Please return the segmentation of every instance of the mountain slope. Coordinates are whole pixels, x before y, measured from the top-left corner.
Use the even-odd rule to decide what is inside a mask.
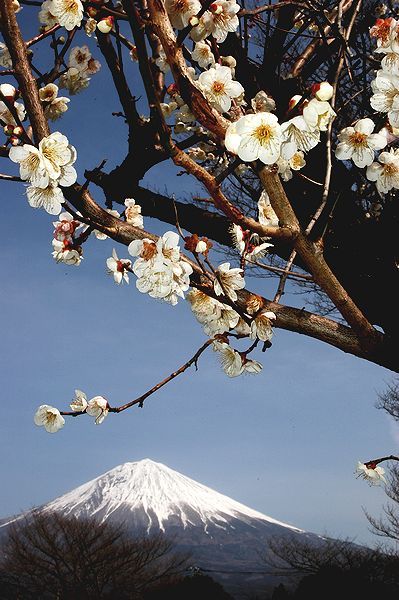
[[[137,534],[145,533],[150,534],[162,532],[175,539],[178,549],[191,552],[194,565],[208,571],[238,597],[237,585],[242,586],[244,581],[245,589],[264,589],[274,581],[264,574],[265,566],[259,562],[259,552],[267,552],[269,539],[275,536],[295,536],[313,539],[316,544],[320,544],[321,538],[265,515],[233,500],[161,464],[146,459],[138,462],[125,463],[88,482],[41,507],[42,511],[55,511],[66,515],[72,514],[78,517],[94,517],[102,521],[108,519],[114,523],[123,524],[127,531]],[[9,519],[0,524],[0,534],[6,531],[7,527],[14,519]]]

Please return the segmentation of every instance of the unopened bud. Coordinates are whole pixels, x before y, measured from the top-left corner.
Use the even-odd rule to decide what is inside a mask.
[[[290,100],[288,106],[289,110],[292,110],[300,101],[302,97],[302,96],[298,94],[299,95],[294,95]]]
[[[66,38],[63,36],[59,36],[59,38],[57,40],[57,44],[59,44],[60,45],[65,43],[66,42]]]
[[[194,15],[189,19],[189,23],[191,27],[195,27],[198,26],[199,22],[199,21],[198,17]]]
[[[3,129],[5,135],[9,136],[13,134],[13,129],[15,128],[11,125],[5,125]]]
[[[17,126],[13,128],[13,135],[17,137],[21,136],[24,132],[24,131],[23,127],[19,126]]]
[[[16,93],[16,89],[10,84],[1,84],[0,87],[0,92],[2,96],[8,100],[12,101],[15,99]]]
[[[216,2],[215,2],[210,5],[210,9],[214,14],[219,15],[223,12],[223,7],[219,4]]]
[[[97,23],[97,28],[101,33],[106,34],[107,34],[112,30],[114,22],[114,18],[112,16],[108,16]]]
[[[87,13],[90,18],[93,18],[98,14],[98,10],[95,8],[91,6],[90,5],[87,9]]]
[[[312,94],[320,101],[328,101],[332,98],[334,91],[333,87],[326,81],[312,85]]]
[[[11,136],[10,138],[10,142],[13,146],[17,146],[19,143],[19,138],[15,136]]]

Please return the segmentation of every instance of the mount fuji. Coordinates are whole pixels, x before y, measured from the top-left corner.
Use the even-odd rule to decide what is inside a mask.
[[[185,476],[160,463],[146,459],[136,462],[129,462],[119,466],[40,507],[41,511],[54,511],[67,515],[72,514],[78,517],[93,517],[101,521],[107,520],[124,526],[129,533],[150,535],[161,532],[174,539],[178,550],[190,552],[193,564],[208,572],[238,598],[237,586],[253,591],[254,586],[264,590],[276,581],[264,572],[266,567],[259,562],[259,552],[267,553],[269,540],[273,537],[296,536],[313,540],[319,545],[322,538],[260,513]],[[30,514],[26,513],[0,522],[0,535],[5,533],[9,524]]]

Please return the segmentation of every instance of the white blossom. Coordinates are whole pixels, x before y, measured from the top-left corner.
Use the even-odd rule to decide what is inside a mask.
[[[190,18],[198,13],[201,9],[201,3],[197,0],[165,0],[165,7],[172,25],[177,29],[183,29],[189,24]]]
[[[238,376],[242,374],[244,370],[243,361],[241,355],[227,344],[229,343],[216,341],[212,343],[214,350],[218,352],[222,368],[225,373],[230,377],[234,377]]]
[[[11,57],[6,45],[4,43],[0,42],[0,66],[1,66],[7,69],[12,68],[12,62]]]
[[[238,82],[232,80],[231,70],[227,67],[217,64],[199,75],[198,84],[205,97],[215,109],[222,113],[230,110],[231,106],[231,99],[239,97],[244,91],[242,85]]]
[[[138,258],[133,265],[133,271],[137,277],[136,286],[140,292],[147,293],[152,297],[162,299],[174,305],[178,302],[178,297],[184,298],[184,294],[189,288],[192,267],[189,263],[181,259],[178,234],[168,231],[155,242],[146,238],[142,240],[135,240],[129,245],[128,250],[131,255]]]
[[[230,262],[225,262],[218,266],[216,270],[217,277],[214,281],[214,290],[217,296],[225,294],[233,301],[237,300],[236,290],[242,290],[245,286],[245,281],[242,274],[243,270],[239,268],[234,268],[230,269]]]
[[[70,94],[73,95],[77,94],[88,87],[90,80],[90,78],[76,68],[72,67],[67,70],[67,72],[62,74],[59,80],[59,84],[61,88],[67,89]]]
[[[64,426],[65,420],[58,409],[49,405],[40,405],[36,412],[34,418],[34,423],[38,426],[43,426],[48,433],[55,433]]]
[[[80,0],[52,0],[50,8],[51,13],[60,25],[69,31],[80,26],[83,16],[83,6]]]
[[[86,409],[88,404],[87,399],[87,397],[85,393],[78,389],[75,390],[75,395],[70,405],[71,410],[75,412],[84,412]]]
[[[83,72],[87,70],[89,62],[92,56],[90,51],[87,45],[80,47],[77,46],[72,49],[69,54],[68,65],[69,68],[75,68],[80,71]]]
[[[54,182],[50,182],[48,186],[44,188],[40,187],[30,186],[27,188],[26,193],[29,204],[32,208],[43,208],[48,213],[52,215],[58,215],[62,209],[62,204],[65,200],[62,190]]]
[[[258,201],[258,220],[260,224],[269,227],[277,227],[279,223],[279,220],[275,212],[270,203],[269,197],[266,191],[263,190],[260,197]]]
[[[210,47],[207,42],[201,41],[197,42],[191,56],[194,61],[198,63],[201,68],[206,68],[210,65],[214,64],[215,61],[214,56]]]
[[[53,249],[52,255],[57,263],[63,263],[67,265],[79,266],[82,260],[82,257],[79,251],[73,248],[73,242],[67,239],[61,240],[53,239],[52,243]]]
[[[141,214],[141,206],[135,202],[135,200],[131,198],[127,198],[129,199],[125,199],[124,204],[126,207],[124,212],[126,220],[128,223],[138,228],[143,229],[144,226],[143,217]]]
[[[303,109],[303,117],[310,129],[317,129],[320,131],[326,131],[329,124],[336,114],[334,110],[328,102],[316,100],[318,98],[313,98]]]
[[[278,161],[277,160],[278,171],[283,181],[289,181],[292,177],[292,170],[297,171],[303,168],[306,164],[304,157],[303,151],[298,151],[288,160],[280,157]]]
[[[241,7],[233,0],[217,0],[211,4],[211,10],[206,12],[204,16],[206,24],[205,26],[209,33],[211,33],[217,42],[220,43],[224,42],[228,34],[237,30],[239,26],[239,21],[237,15]]]
[[[388,117],[390,124],[394,127],[399,127],[399,77],[396,75],[385,73],[381,70],[377,72],[377,75],[371,84],[373,92],[373,94],[370,99],[370,103],[373,109],[379,112],[388,113]]]
[[[95,424],[98,425],[102,423],[107,415],[108,415],[109,409],[108,403],[106,399],[101,396],[95,396],[89,401],[87,405],[86,412],[89,416],[95,417]]]
[[[38,18],[40,23],[45,26],[46,29],[48,29],[59,23],[57,19],[53,13],[53,0],[44,0],[41,6],[40,10],[38,14]]]
[[[338,135],[339,142],[335,151],[336,157],[340,160],[347,160],[352,159],[355,165],[361,168],[367,166],[371,165],[374,159],[374,154],[375,150],[380,150],[386,146],[387,142],[386,135],[372,133],[375,126],[374,122],[368,118],[358,120],[353,127],[345,127]]]
[[[357,470],[358,476],[368,481],[370,485],[377,485],[381,483],[386,483],[386,480],[384,476],[385,472],[385,468],[378,466],[373,467],[368,463],[369,466],[359,461],[357,466]]]
[[[159,56],[156,58],[155,63],[161,71],[165,74],[170,70],[170,67],[165,53],[163,49],[161,48],[159,52]]]
[[[262,90],[260,90],[251,101],[251,106],[254,112],[273,112],[276,108],[276,104],[273,98],[267,95],[267,93]]]
[[[243,161],[248,162],[259,159],[266,164],[272,164],[276,162],[280,154],[282,138],[282,132],[276,116],[268,112],[260,112],[255,114],[249,114],[242,117],[237,121],[232,123],[228,128],[226,132],[225,143],[227,150],[239,156]]]
[[[390,149],[390,152],[383,151],[378,157],[378,162],[374,162],[367,168],[366,175],[367,179],[376,182],[377,189],[381,194],[385,194],[392,189],[399,189],[399,150]]]
[[[2,121],[9,125],[16,126],[17,124],[14,117],[9,109],[6,104],[2,101],[0,101],[0,117]],[[14,102],[14,109],[16,110],[19,120],[22,121],[24,120],[26,113],[25,108],[23,104],[19,102]]]
[[[119,285],[125,281],[128,285],[129,281],[129,276],[128,271],[131,267],[131,260],[120,260],[114,248],[112,251],[112,257],[109,257],[106,261],[107,269],[109,274],[113,276],[114,281]]]
[[[268,311],[263,311],[254,318],[251,324],[251,332],[250,337],[253,339],[259,338],[262,341],[270,341],[273,335],[272,325],[272,321],[276,319],[275,313]]]
[[[243,373],[250,374],[259,374],[263,368],[262,364],[259,362],[255,360],[251,359],[246,359],[243,364]]]
[[[311,129],[303,116],[299,115],[281,124],[282,138],[281,155],[284,159],[288,160],[298,151],[308,152],[318,144],[320,140],[320,131],[317,129]]]

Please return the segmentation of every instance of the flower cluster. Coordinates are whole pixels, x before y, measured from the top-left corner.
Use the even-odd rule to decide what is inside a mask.
[[[27,189],[27,196],[29,204],[35,208],[44,208],[49,214],[58,215],[61,210],[61,205],[65,200],[60,186],[68,187],[75,183],[77,175],[73,165],[77,156],[75,148],[70,144],[65,136],[58,132],[54,132],[40,141],[38,148],[29,144],[12,147],[9,153],[9,158],[20,165],[20,177],[31,184]]]
[[[336,150],[336,157],[341,160],[352,160],[355,165],[360,168],[367,167],[366,176],[369,181],[375,182],[377,190],[381,196],[393,189],[399,189],[399,150],[392,148],[388,151],[381,152],[375,161],[375,151],[382,150],[399,134],[399,21],[392,18],[383,19],[379,18],[370,30],[370,36],[376,38],[377,45],[375,52],[383,56],[380,68],[371,84],[373,94],[370,99],[371,106],[374,110],[387,115],[388,123],[387,127],[383,127],[378,133],[374,133],[375,124],[371,118],[360,119],[352,126],[343,129],[338,136],[338,144]]]
[[[68,31],[80,26],[83,18],[83,3],[79,0],[45,0],[42,5],[39,14],[39,22],[47,29],[52,27],[57,24],[61,25],[63,27]]]
[[[245,353],[241,353],[234,349],[226,342],[215,340],[213,343],[214,350],[219,353],[220,362],[223,370],[228,377],[235,377],[245,373],[246,374],[259,374],[263,367],[258,361],[246,358]]]
[[[68,106],[67,106],[70,101],[70,99],[66,97],[58,97],[58,93],[59,89],[58,86],[52,83],[50,83],[45,86],[39,89],[39,95],[40,99],[44,106],[44,112],[46,117],[51,120],[54,121],[58,119],[68,110]]]
[[[82,259],[82,250],[74,238],[76,230],[82,226],[80,222],[76,220],[68,213],[61,213],[58,218],[60,220],[53,222],[54,228],[53,239],[52,243],[53,249],[52,255],[58,264],[61,262],[65,264],[79,266]]]
[[[212,35],[216,42],[220,43],[224,42],[228,33],[237,31],[239,24],[237,14],[241,7],[233,0],[217,0],[209,5],[209,9],[198,19],[196,16],[201,9],[201,2],[198,0],[166,0],[165,4],[172,26],[178,29],[183,29],[189,24],[193,26],[190,35],[195,42],[199,42]]]
[[[67,89],[70,94],[74,95],[87,88],[90,81],[90,76],[98,72],[102,65],[97,60],[93,58],[88,47],[86,45],[81,47],[74,47],[69,54],[68,65],[68,70],[61,75],[59,82],[61,88]]]
[[[70,404],[71,410],[75,413],[85,413],[95,418],[95,425],[101,424],[109,413],[109,406],[107,400],[101,396],[94,396],[91,400],[87,400],[87,396],[83,391],[76,389],[74,398]],[[40,406],[37,410],[34,416],[34,423],[38,426],[43,426],[48,433],[55,433],[61,429],[65,423],[65,419],[57,408],[45,404]]]
[[[137,257],[133,265],[132,270],[137,277],[136,286],[140,292],[147,293],[154,298],[159,298],[174,305],[178,302],[178,297],[184,298],[184,293],[189,289],[190,277],[193,271],[191,265],[181,257],[179,245],[179,235],[169,230],[155,242],[147,238],[132,241],[127,249],[132,257]]]
[[[292,176],[292,170],[299,170],[305,165],[304,154],[314,148],[320,142],[320,132],[326,130],[335,113],[328,101],[318,98],[332,98],[332,87],[326,82],[322,82],[329,87],[320,88],[322,84],[313,88],[314,97],[309,101],[302,102],[302,98],[298,96],[293,98],[288,109],[302,112],[287,121],[280,124],[277,117],[269,111],[274,110],[273,101],[265,94],[258,94],[251,103],[254,113],[246,114],[230,124],[226,132],[225,145],[228,151],[239,156],[245,163],[259,160],[268,165],[277,164],[283,179],[288,181]],[[319,95],[322,88],[324,93]]]

